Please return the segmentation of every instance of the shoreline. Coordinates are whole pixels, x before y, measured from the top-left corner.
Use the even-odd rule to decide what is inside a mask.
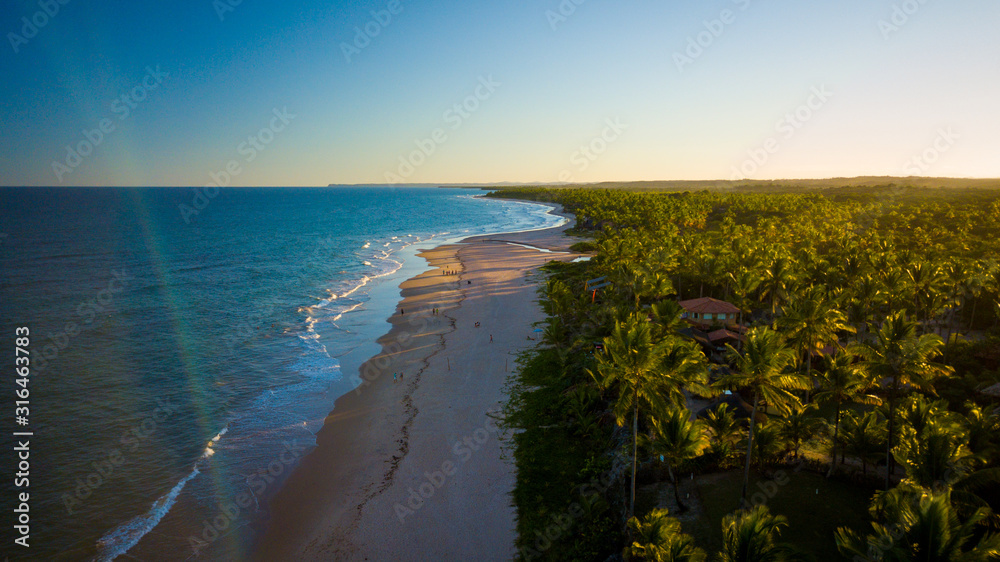
[[[338,399],[316,437],[317,443],[274,496],[253,552],[253,559],[363,559],[368,556],[410,559],[429,556],[464,557],[487,552],[514,554],[514,511],[508,496],[514,484],[514,466],[503,454],[503,438],[490,414],[507,400],[504,388],[518,351],[531,346],[532,323],[544,319],[534,293],[538,285],[526,275],[547,261],[578,258],[567,250],[572,240],[564,236],[572,221],[561,226],[521,232],[474,236],[417,253],[429,263],[426,270],[400,284],[401,299],[389,320],[390,330],[376,341],[382,350],[360,365],[343,365],[344,372],[359,372],[362,384]],[[556,205],[551,212],[571,219]],[[399,381],[393,381],[394,372],[403,374]]]

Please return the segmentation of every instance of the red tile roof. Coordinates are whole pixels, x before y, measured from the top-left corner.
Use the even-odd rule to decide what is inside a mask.
[[[727,302],[708,297],[682,301],[679,304],[685,311],[694,313],[717,314],[721,313],[730,314],[735,314],[740,312],[739,308],[732,304]]]
[[[712,332],[708,334],[708,338],[712,343],[722,340],[730,339],[734,340],[744,340],[743,336],[725,329],[721,329]]]

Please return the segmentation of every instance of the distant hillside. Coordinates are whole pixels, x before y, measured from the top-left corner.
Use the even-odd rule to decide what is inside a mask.
[[[979,179],[872,176],[848,178],[768,180],[761,181],[745,180],[739,181],[717,180],[677,180],[618,182],[607,182],[587,184],[524,184],[552,188],[588,188],[621,189],[636,191],[680,191],[727,190],[742,191],[795,192],[827,189],[893,187],[951,189],[1000,189],[1000,179]],[[516,187],[511,185],[495,185],[493,189],[504,189]]]
[[[426,187],[492,189],[514,189],[528,187],[618,189],[637,191],[688,191],[717,190],[792,192],[838,188],[908,187],[912,188],[977,189],[1000,189],[1000,179],[907,177],[874,176],[849,178],[760,180],[729,181],[725,180],[670,180],[592,183],[582,184],[540,183],[514,183],[510,182],[447,184],[434,183],[385,185],[385,187]],[[355,185],[331,184],[329,187],[381,186],[378,184],[359,184]]]

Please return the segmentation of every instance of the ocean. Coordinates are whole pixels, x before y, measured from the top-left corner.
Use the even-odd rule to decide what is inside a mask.
[[[416,251],[473,235],[543,228],[563,222],[539,204],[483,199],[479,190],[418,188],[278,188],[226,189],[195,204],[193,190],[184,188],[0,188],[0,314],[5,371],[0,462],[2,469],[3,555],[12,560],[229,560],[247,557],[267,510],[267,501],[315,443],[314,436],[337,398],[359,383],[357,373],[341,372],[341,357],[373,355],[399,298],[398,283],[428,268]],[[15,341],[18,327],[28,327],[31,368],[26,426],[15,421]],[[29,492],[30,549],[14,545],[17,493]],[[28,486],[15,487],[17,438],[12,432],[31,432]]]

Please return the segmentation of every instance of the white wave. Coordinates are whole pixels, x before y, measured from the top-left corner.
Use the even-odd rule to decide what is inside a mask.
[[[359,302],[351,307],[350,307],[339,313],[332,319],[332,322],[336,322],[340,320],[345,314],[352,312],[365,304],[363,302]]]
[[[209,442],[202,454],[195,463],[191,472],[175,484],[173,488],[166,494],[157,499],[146,513],[138,516],[119,526],[99,539],[97,543],[99,551],[96,560],[100,562],[109,562],[119,556],[123,555],[140,542],[142,538],[158,525],[161,520],[172,508],[181,492],[190,481],[200,474],[199,466],[204,460],[213,456],[215,452],[212,447],[229,429],[225,427]]]

